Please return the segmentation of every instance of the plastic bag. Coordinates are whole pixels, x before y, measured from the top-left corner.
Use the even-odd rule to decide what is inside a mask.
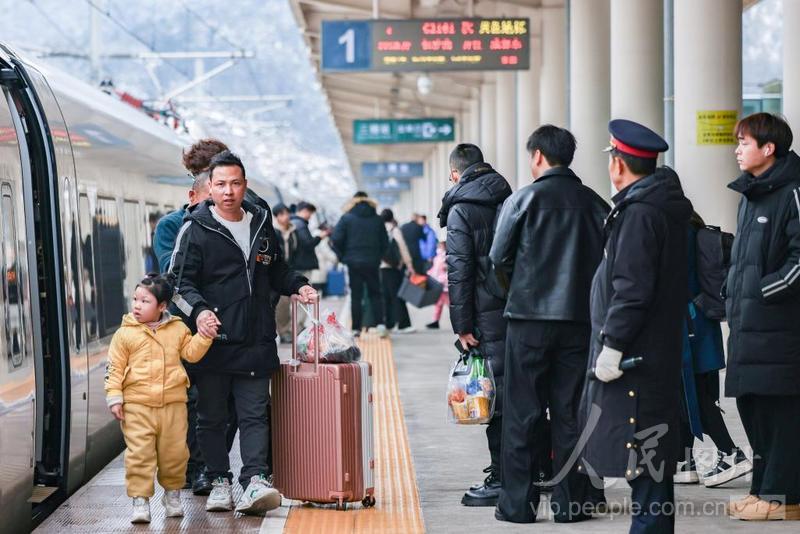
[[[478,349],[474,347],[456,361],[450,372],[447,395],[448,407],[448,420],[455,424],[484,424],[490,421],[494,412],[496,391],[495,382],[490,363]]]
[[[335,314],[327,309],[321,321],[306,328],[297,337],[297,350],[298,360],[314,363],[314,328],[318,329],[320,346],[319,355],[319,362],[324,363],[348,363],[360,360],[361,354],[360,350],[356,345],[355,340],[351,332],[338,322]]]

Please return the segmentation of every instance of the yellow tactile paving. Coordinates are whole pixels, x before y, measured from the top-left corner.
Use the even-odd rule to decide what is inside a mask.
[[[371,509],[363,509],[360,504],[355,503],[346,511],[337,511],[331,507],[305,505],[292,507],[283,532],[292,534],[325,532],[333,534],[368,533],[423,533],[424,528],[414,468],[411,456],[402,405],[400,400],[391,342],[372,334],[363,334],[359,340],[363,359],[371,363],[373,370],[373,380],[376,506]]]

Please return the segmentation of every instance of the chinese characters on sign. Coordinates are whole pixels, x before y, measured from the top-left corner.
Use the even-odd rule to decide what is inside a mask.
[[[361,162],[361,177],[364,179],[372,179],[381,180],[390,178],[407,180],[416,177],[422,176],[424,172],[423,162]]]
[[[330,71],[364,70],[383,71],[492,70],[525,70],[529,69],[530,45],[530,21],[526,18],[453,18],[449,19],[342,21],[322,21],[322,69]]]
[[[357,144],[383,144],[454,141],[454,118],[426,118],[424,119],[387,119],[353,120],[353,141]]]
[[[727,145],[736,144],[736,140],[734,136],[733,131],[737,121],[737,110],[719,110],[717,111],[697,111],[696,116],[696,123],[697,145]]]

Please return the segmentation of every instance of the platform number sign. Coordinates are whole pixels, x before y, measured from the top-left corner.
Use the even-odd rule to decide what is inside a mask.
[[[371,37],[370,24],[366,21],[356,21],[339,20],[335,21],[322,21],[322,69],[328,71],[353,71],[369,69],[371,64]]]

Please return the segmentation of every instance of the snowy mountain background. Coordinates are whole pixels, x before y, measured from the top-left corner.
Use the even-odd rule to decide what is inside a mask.
[[[149,52],[206,51],[253,51],[255,58],[238,60],[235,66],[181,96],[212,97],[210,102],[177,104],[192,137],[217,136],[242,156],[253,177],[266,179],[297,198],[307,199],[334,212],[356,188],[337,133],[334,127],[309,58],[309,53],[286,0],[241,1],[193,0],[0,0],[4,15],[0,20],[0,39],[84,80],[112,79],[115,88],[150,102],[193,79],[195,72],[195,60],[100,59],[99,72],[94,77],[89,58],[55,57],[55,53],[89,56],[91,37],[91,11],[97,9],[97,34],[103,55]],[[229,103],[212,100],[225,95],[290,95],[289,105],[272,105],[268,102]],[[226,59],[205,59],[203,67],[206,72],[223,63]]]

